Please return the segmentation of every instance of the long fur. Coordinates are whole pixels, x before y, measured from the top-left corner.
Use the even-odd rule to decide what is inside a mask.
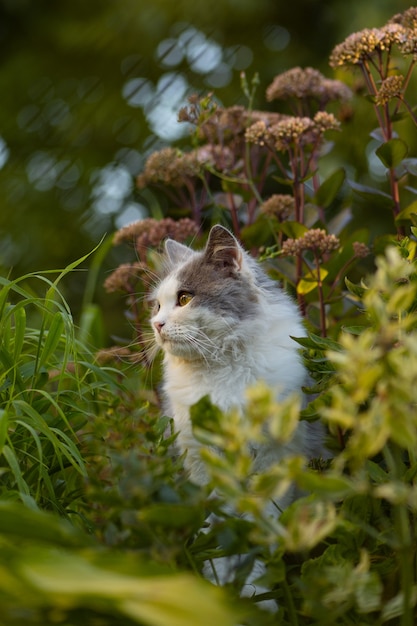
[[[306,333],[296,304],[262,270],[257,262],[244,251],[232,234],[220,226],[214,226],[210,233],[206,248],[198,252],[170,240],[166,242],[166,275],[154,291],[155,308],[152,320],[156,342],[164,352],[164,367],[163,390],[166,403],[166,412],[173,417],[178,436],[178,444],[182,452],[186,452],[186,466],[193,481],[202,485],[207,480],[200,456],[200,444],[193,436],[189,412],[191,406],[206,395],[223,411],[236,407],[244,409],[246,388],[261,380],[277,390],[278,399],[300,390],[307,377],[294,337],[301,337]],[[287,446],[269,445],[255,456],[259,461],[258,471],[264,469],[290,453],[300,453],[313,456],[317,453],[317,437],[309,433],[309,426],[301,421],[292,441]],[[185,306],[180,306],[179,297],[184,292],[191,298]]]

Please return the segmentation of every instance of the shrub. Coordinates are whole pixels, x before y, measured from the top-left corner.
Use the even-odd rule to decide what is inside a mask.
[[[193,129],[189,149],[166,148],[151,155],[137,183],[152,201],[155,214],[116,233],[114,243],[133,243],[136,258],[120,267],[106,280],[106,289],[125,293],[134,334],[125,343],[98,353],[99,366],[85,346],[86,331],[77,339],[72,317],[59,288],[63,273],[54,282],[47,276],[30,276],[14,282],[1,278],[0,307],[0,463],[0,525],[4,582],[1,591],[6,623],[150,624],[155,626],[244,622],[250,625],[415,624],[417,598],[415,517],[417,348],[416,335],[416,213],[413,184],[417,172],[410,129],[415,127],[414,104],[409,97],[416,51],[417,9],[411,8],[382,26],[352,34],[332,52],[331,63],[339,78],[330,80],[312,68],[295,68],[277,77],[267,90],[267,101],[281,103],[282,111],[253,110],[257,79],[241,78],[247,106],[224,107],[212,96],[192,97],[178,118]],[[225,223],[296,297],[310,333],[299,342],[312,377],[314,398],[302,412],[295,399],[277,405],[267,388],[250,389],[247,413],[220,415],[205,398],[193,409],[195,435],[213,446],[202,451],[210,482],[203,490],[188,482],[180,459],[170,455],[175,436],[158,406],[158,364],[151,365],[147,357],[149,331],[142,299],[158,265],[157,247],[165,236],[201,244],[211,223]],[[266,418],[277,441],[287,440],[297,419],[322,420],[328,428],[328,444],[335,457],[329,462],[292,457],[264,473],[253,474],[249,442],[262,436]],[[238,614],[224,603],[224,594],[201,579],[202,562],[222,555],[243,555],[229,596],[236,597],[254,559],[265,562],[264,584],[271,592],[240,601]],[[355,180],[354,165],[342,159],[345,136],[342,121],[352,117],[362,95],[376,120],[371,165],[377,163],[380,180]],[[276,519],[266,518],[264,504],[294,482],[304,494]],[[263,611],[258,601],[273,598],[279,603],[276,615]],[[359,72],[360,84],[341,73],[345,66]],[[44,297],[35,296],[34,280],[47,287]],[[205,520],[213,512],[220,521],[208,529]]]

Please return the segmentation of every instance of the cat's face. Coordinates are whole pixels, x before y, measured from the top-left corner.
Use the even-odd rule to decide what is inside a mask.
[[[242,322],[255,315],[258,299],[258,292],[252,272],[246,261],[244,253],[235,239],[226,229],[217,226],[212,229],[205,251],[195,252],[189,248],[170,240],[166,242],[166,253],[170,271],[153,293],[154,309],[151,320],[156,342],[167,353],[189,360],[201,359],[207,361],[218,359],[228,342],[233,339]]]

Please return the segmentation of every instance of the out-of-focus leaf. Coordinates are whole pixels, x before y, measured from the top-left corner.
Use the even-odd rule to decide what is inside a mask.
[[[63,550],[33,548],[21,554],[20,561],[20,574],[23,580],[40,594],[39,602],[45,606],[53,606],[64,611],[80,608],[100,609],[101,612],[129,617],[141,625],[154,626],[210,626],[217,624],[224,626],[232,626],[236,624],[237,615],[226,605],[222,592],[217,588],[202,580],[187,574],[138,576],[134,570],[129,574],[108,568],[103,568],[86,554],[71,553]]]
[[[412,218],[413,216],[417,215],[417,199],[401,211],[398,214],[395,219],[396,219],[396,223],[398,223],[409,222]]]
[[[80,321],[78,335],[79,340],[83,343],[90,344],[96,348],[102,348],[104,345],[104,333],[103,314],[101,309],[95,304],[88,304],[83,309],[80,317]]]
[[[346,177],[344,169],[340,168],[334,172],[321,184],[314,197],[314,202],[319,206],[326,208],[331,204],[336,197],[344,182]]]
[[[31,510],[17,502],[0,500],[0,534],[6,535],[11,538],[29,541],[40,541],[53,544],[59,546],[80,546],[90,545],[95,542],[92,537],[84,533],[66,520],[53,515],[49,513],[45,513],[39,510]]]
[[[406,171],[415,176],[417,176],[417,158],[406,158],[402,160],[402,165],[406,170]]]
[[[159,524],[171,528],[178,528],[190,525],[201,524],[204,520],[204,511],[199,510],[195,507],[180,504],[156,503],[142,509],[137,513],[138,520],[151,524]]]
[[[355,193],[362,198],[368,202],[386,208],[391,208],[393,204],[392,197],[388,194],[379,190],[379,189],[360,184],[353,181],[349,181],[349,184]]]
[[[401,138],[394,138],[378,147],[375,152],[385,167],[389,169],[395,168],[407,156],[408,150],[407,144]]]

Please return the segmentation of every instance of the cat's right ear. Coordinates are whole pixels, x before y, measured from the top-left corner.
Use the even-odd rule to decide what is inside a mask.
[[[174,266],[184,262],[190,258],[194,254],[193,250],[186,246],[172,239],[167,239],[165,242],[165,252],[170,265]]]

